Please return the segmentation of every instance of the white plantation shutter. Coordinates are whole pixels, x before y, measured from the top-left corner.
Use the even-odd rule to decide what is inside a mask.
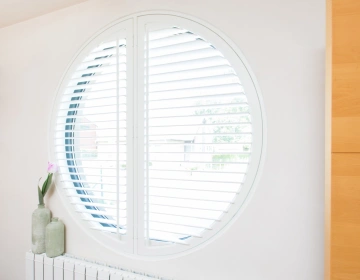
[[[143,154],[144,168],[143,180],[144,222],[143,235],[147,242],[148,247],[169,244],[190,245],[194,243],[200,243],[206,232],[212,230],[222,219],[233,205],[245,179],[251,157],[252,145],[252,123],[249,105],[241,82],[231,64],[218,49],[203,37],[179,25],[154,25],[148,25],[144,35],[144,89],[143,104],[144,132]],[[186,250],[180,247],[179,251]]]
[[[148,15],[133,18],[109,28],[86,47],[85,55],[77,59],[63,84],[54,126],[55,134],[54,154],[60,166],[60,183],[66,197],[77,216],[92,232],[98,240],[120,252],[146,256],[166,256],[184,252],[209,240],[232,221],[248,197],[257,174],[262,152],[262,118],[260,102],[253,81],[246,68],[233,49],[211,30],[190,20],[174,16]],[[137,28],[133,30],[134,21]]]
[[[60,167],[61,180],[67,197],[83,221],[87,222],[89,228],[106,232],[117,234],[120,239],[127,234],[128,228],[127,193],[128,177],[127,158],[128,144],[131,140],[127,130],[128,122],[128,112],[127,103],[129,87],[127,82],[128,58],[129,41],[126,37],[126,30],[122,30],[107,36],[92,47],[88,54],[82,58],[69,77],[67,85],[64,89],[58,111],[58,116],[55,129],[55,155]]]

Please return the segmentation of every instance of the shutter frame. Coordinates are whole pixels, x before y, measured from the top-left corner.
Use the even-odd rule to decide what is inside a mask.
[[[168,23],[178,24],[189,30],[193,31],[208,40],[214,40],[217,48],[224,45],[226,50],[221,50],[224,55],[230,62],[237,61],[236,72],[243,82],[246,95],[252,99],[250,103],[254,105],[251,112],[253,119],[254,135],[256,135],[256,144],[258,148],[254,151],[255,161],[248,176],[252,178],[246,193],[242,193],[241,203],[236,202],[239,211],[225,211],[225,216],[235,216],[231,219],[223,222],[221,226],[215,228],[216,233],[212,235],[207,235],[203,237],[204,242],[193,243],[188,246],[164,246],[152,240],[147,245],[140,235],[141,229],[137,225],[141,224],[143,220],[140,214],[138,202],[141,196],[138,191],[139,181],[137,175],[138,166],[134,166],[134,173],[132,177],[136,196],[128,191],[128,200],[133,201],[131,219],[135,223],[128,229],[132,231],[133,240],[115,240],[110,235],[95,231],[90,231],[86,223],[80,220],[71,208],[70,213],[78,223],[85,227],[87,233],[108,248],[120,254],[142,259],[166,259],[187,254],[209,243],[226,230],[236,219],[243,210],[245,204],[249,201],[248,197],[253,193],[261,171],[264,158],[264,148],[266,141],[266,123],[260,90],[251,71],[238,48],[218,30],[206,23],[180,13],[155,11],[135,14],[113,23],[102,30],[88,42],[84,48],[78,52],[77,56],[86,54],[86,49],[99,37],[105,38],[118,29],[120,24],[126,24],[132,41],[135,45],[132,51],[131,67],[130,73],[134,73],[134,79],[140,80],[141,69],[134,69],[134,65],[140,65],[139,60],[141,53],[141,30],[143,26],[151,22],[162,26],[163,22]],[[138,101],[140,82],[135,85],[131,83],[134,96],[127,105],[133,107],[133,114],[138,116]],[[55,155],[55,150],[62,145],[54,144],[53,133],[56,123],[57,107],[53,111],[53,116],[51,125],[50,142],[51,156]],[[133,122],[128,128],[136,130],[131,131],[134,141],[140,141],[137,124]],[[63,190],[57,188],[61,194],[61,198],[65,204],[69,206],[73,204],[67,200]],[[59,104],[62,93],[63,83],[67,78],[66,75],[58,91],[57,100],[55,104]],[[134,159],[139,160],[140,151],[136,150],[131,161],[135,165]],[[232,94],[234,89],[229,87],[227,93]],[[67,77],[73,71],[69,66]],[[57,177],[57,187],[62,184]],[[134,26],[136,28],[135,32],[131,31]],[[128,214],[128,226],[130,224]],[[244,83],[244,76],[247,81]],[[244,139],[243,143],[248,144]]]

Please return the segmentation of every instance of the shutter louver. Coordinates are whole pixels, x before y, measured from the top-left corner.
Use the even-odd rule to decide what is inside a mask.
[[[145,236],[149,241],[170,242],[187,245],[192,238],[201,238],[204,232],[212,229],[233,204],[245,178],[250,160],[252,145],[252,126],[249,106],[241,82],[228,61],[213,45],[197,35],[185,29],[174,27],[147,32],[145,45],[144,136],[144,166]]]
[[[127,233],[127,165],[127,88],[126,65],[127,51],[125,38],[114,38],[114,39],[100,44],[87,55],[73,73],[64,92],[60,105],[55,131],[55,147],[56,157],[60,167],[61,180],[65,183],[66,194],[75,208],[76,212],[80,213],[83,220],[90,223],[90,228],[107,232],[123,235]]]

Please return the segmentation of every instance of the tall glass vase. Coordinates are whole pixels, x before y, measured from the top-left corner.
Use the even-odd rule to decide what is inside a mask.
[[[45,235],[46,227],[50,222],[50,210],[46,208],[44,204],[39,204],[37,209],[33,212],[32,217],[32,252],[36,254],[38,254],[45,253]]]

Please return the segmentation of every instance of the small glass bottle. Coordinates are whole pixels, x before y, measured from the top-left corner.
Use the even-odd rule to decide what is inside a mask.
[[[64,224],[56,217],[55,217],[51,219],[51,223],[49,223],[46,227],[46,255],[51,258],[59,256],[63,254],[64,252]]]

